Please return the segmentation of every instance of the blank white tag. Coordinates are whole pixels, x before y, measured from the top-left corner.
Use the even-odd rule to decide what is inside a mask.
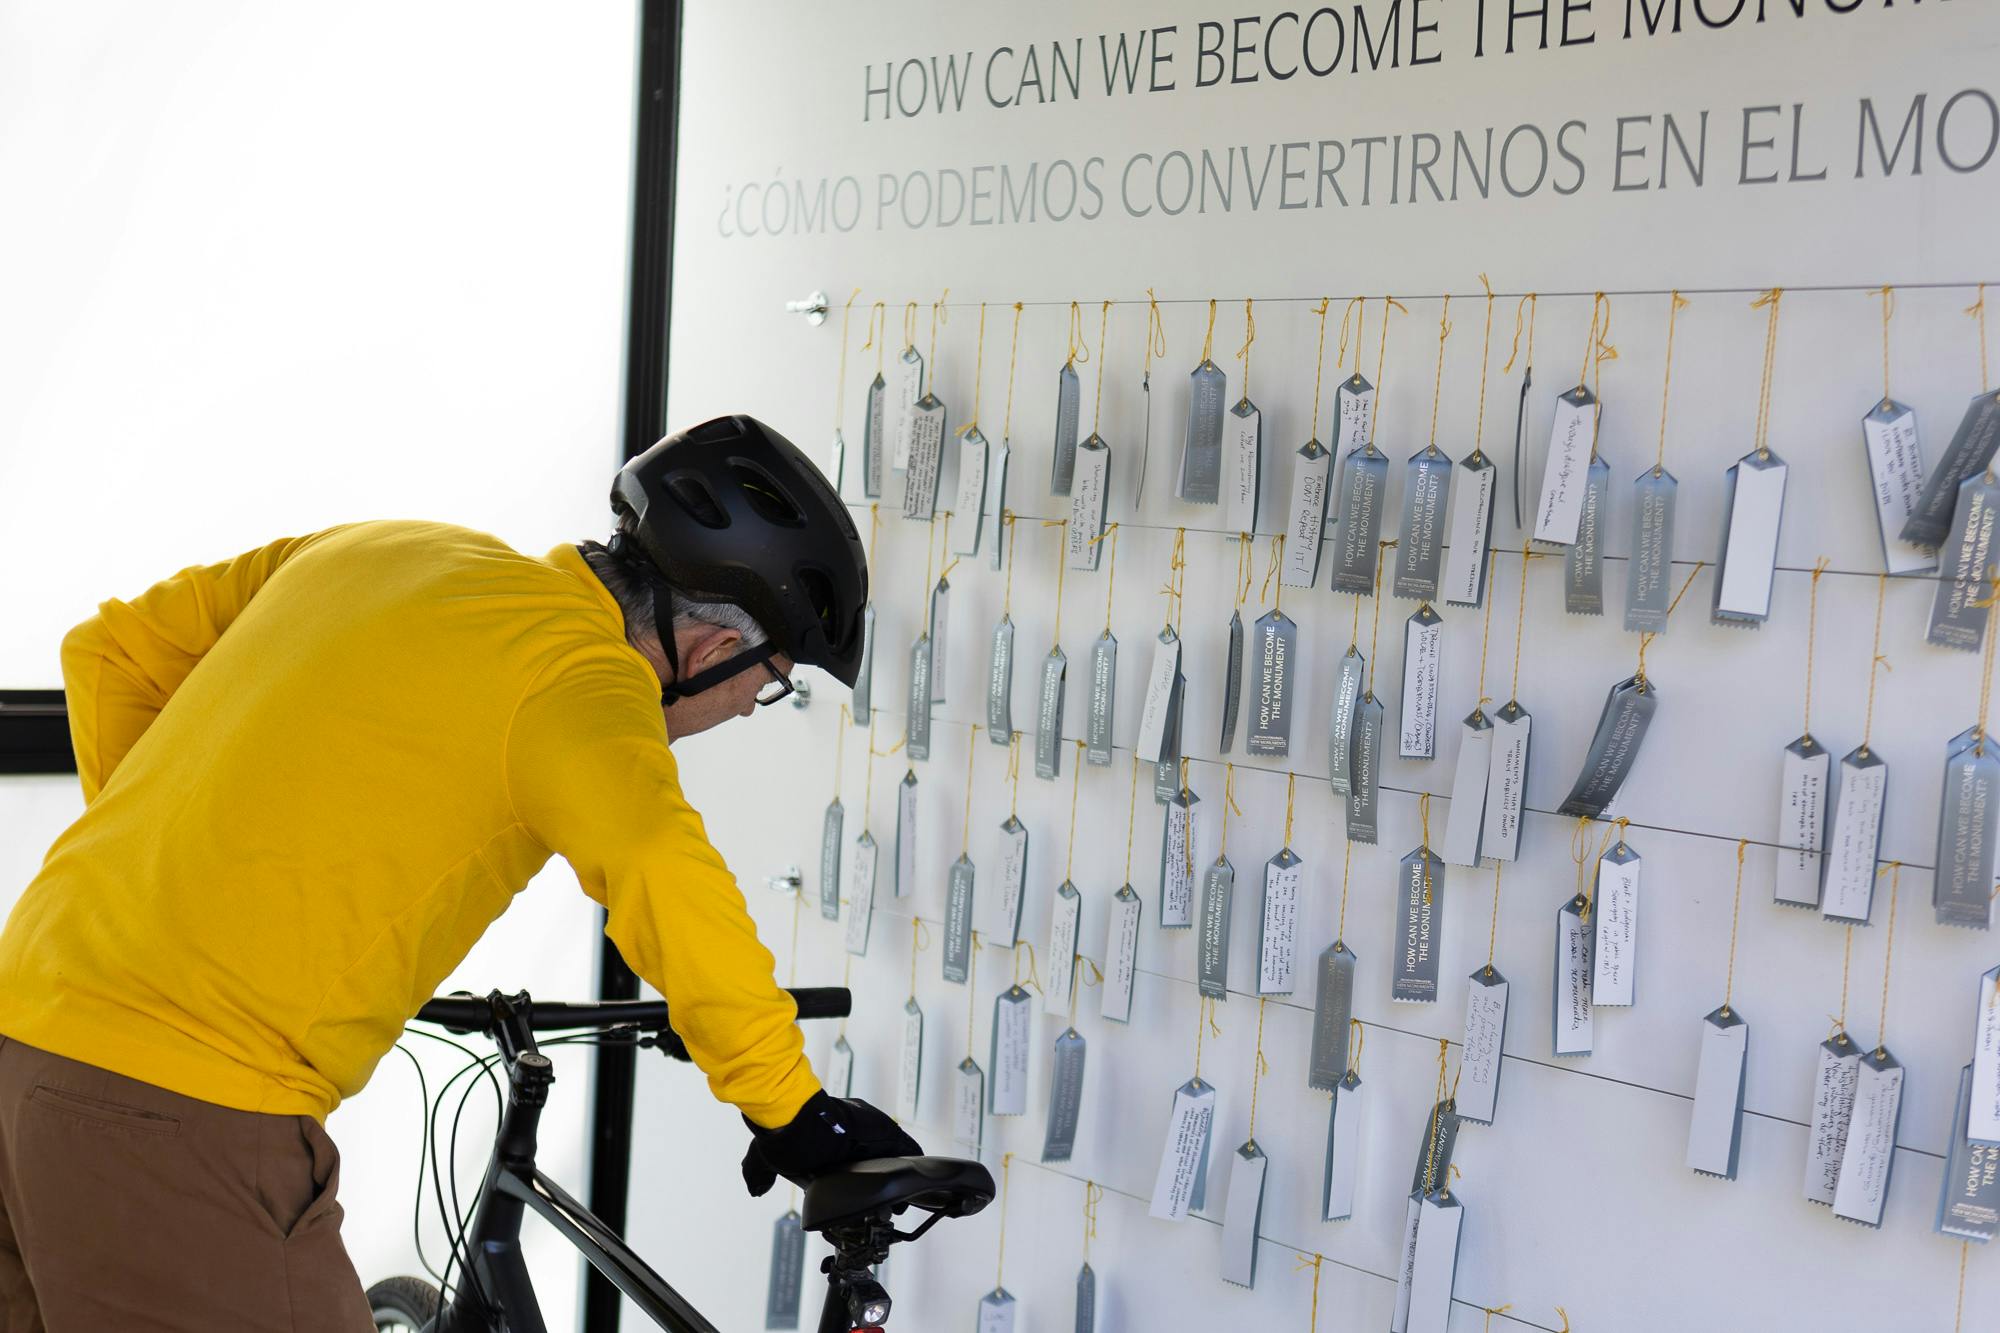
[[[1399,731],[1399,757],[1407,759],[1431,759],[1435,756],[1437,699],[1441,656],[1442,620],[1426,604],[1406,621],[1404,672]]]
[[[999,947],[1011,949],[1017,944],[1024,894],[1029,839],[1026,827],[1016,818],[1010,815],[1000,829],[1000,891],[998,897],[998,916],[995,928],[990,930],[990,937]]]
[[[1480,606],[1484,597],[1493,501],[1499,469],[1476,452],[1472,457],[1483,459],[1477,466],[1470,459],[1461,461],[1453,475],[1447,513],[1446,537],[1447,547],[1440,580],[1440,594],[1449,605]]]
[[[957,1068],[954,1083],[953,1110],[953,1138],[955,1143],[976,1157],[982,1144],[985,1100],[984,1075],[979,1065],[968,1055]]]
[[[1214,1087],[1196,1078],[1176,1090],[1149,1208],[1150,1217],[1173,1221],[1185,1220],[1190,1210],[1202,1206],[1209,1140],[1215,1111],[1216,1095]]]
[[[1435,1192],[1422,1199],[1410,1284],[1407,1333],[1447,1333],[1464,1211],[1458,1200],[1447,1193]]]
[[[1302,877],[1302,862],[1288,847],[1266,862],[1262,914],[1258,994],[1263,995],[1289,995],[1295,988],[1295,971],[1298,891]]]
[[[917,804],[917,779],[911,770],[898,785],[893,891],[895,897],[902,898],[913,892],[916,886]]]
[[[1923,491],[1924,467],[1916,415],[1909,406],[1886,400],[1878,403],[1863,420],[1864,442],[1887,572],[1891,575],[1936,569],[1935,553],[1901,540],[1901,535]]]
[[[981,1298],[978,1312],[977,1333],[1014,1333],[1017,1303],[1014,1297],[1003,1288],[997,1288]]]
[[[1233,1156],[1226,1201],[1222,1249],[1222,1276],[1225,1281],[1244,1287],[1254,1287],[1259,1225],[1269,1159],[1254,1142],[1250,1141],[1238,1148]]]
[[[1819,907],[1831,753],[1808,735],[1786,747],[1783,760],[1778,818],[1774,900],[1779,903],[1814,908]]]
[[[1877,870],[1888,770],[1878,751],[1863,754],[1859,747],[1841,760],[1834,816],[1826,850],[1822,908],[1825,918],[1855,925],[1868,925]]]
[[[1047,980],[1044,989],[1044,1012],[1060,1016],[1068,1013],[1070,992],[1073,985],[1081,904],[1080,893],[1072,882],[1066,881],[1058,888],[1052,908],[1050,931],[1045,958],[1047,965]]]
[[[1445,836],[1442,846],[1443,859],[1449,864],[1472,867],[1478,864],[1494,734],[1493,726],[1482,711],[1476,711],[1461,724],[1459,750],[1455,764]]]
[[[1364,1107],[1361,1097],[1361,1079],[1350,1070],[1336,1087],[1329,1111],[1328,1141],[1323,1184],[1322,1221],[1344,1220],[1352,1215],[1359,1167],[1361,1127]]]
[[[906,1124],[917,1124],[922,1063],[924,1019],[921,1009],[913,997],[905,1005],[897,1091],[896,1118]]]
[[[1851,1122],[1843,1154],[1833,1205],[1836,1216],[1874,1228],[1880,1225],[1891,1179],[1905,1070],[1885,1049],[1878,1048],[1860,1060]]]
[[[849,890],[849,913],[845,936],[846,952],[855,955],[865,955],[870,931],[877,865],[877,847],[871,833],[864,831],[855,842],[847,878]]]
[[[1592,917],[1594,922],[1592,1000],[1593,1006],[1629,1006],[1635,1003],[1638,896],[1642,859],[1621,841],[1598,860]]]
[[[1760,623],[1768,616],[1788,468],[1774,453],[1761,458],[1754,451],[1729,468],[1722,549],[1714,587],[1713,619],[1720,622]]]
[[[1575,542],[1585,496],[1588,464],[1593,452],[1597,399],[1581,384],[1558,397],[1551,427],[1550,439],[1533,535],[1536,540],[1566,546]]]
[[[1556,1056],[1589,1055],[1594,1039],[1594,1016],[1591,998],[1592,965],[1591,956],[1592,930],[1582,915],[1583,901],[1580,896],[1567,901],[1558,911],[1556,940],[1553,1027],[1553,1051]]]
[[[1860,1049],[1843,1032],[1819,1044],[1814,1081],[1813,1111],[1808,1136],[1803,1191],[1806,1200],[1830,1206],[1833,1202],[1850,1125],[1860,1062]]]
[[[975,427],[960,436],[956,497],[953,512],[959,522],[953,549],[956,555],[973,556],[978,552],[986,517],[986,484],[988,465],[988,442]],[[1002,534],[995,528],[992,538],[996,543],[1002,539]]]
[[[1310,587],[1314,584],[1320,553],[1332,454],[1314,439],[1301,448],[1294,457],[1285,541],[1280,576],[1281,585],[1288,587]]]
[[[1973,1068],[1972,1100],[1968,1117],[1968,1137],[1973,1142],[1991,1145],[2000,1144],[2000,966],[1983,973],[1977,988],[1978,1002]]]
[[[1111,903],[1107,928],[1107,963],[1101,1010],[1102,1017],[1121,1022],[1129,1022],[1136,969],[1136,957],[1143,900],[1128,883],[1120,888]]]
[[[1147,681],[1136,746],[1137,757],[1143,762],[1155,764],[1159,761],[1168,723],[1174,681],[1179,669],[1181,641],[1169,628],[1158,637]]]
[[[1527,777],[1532,716],[1512,702],[1493,715],[1494,732],[1492,761],[1489,768],[1480,850],[1482,855],[1505,861],[1515,861],[1518,853],[1525,788]]]
[[[1738,1010],[1717,1008],[1702,1020],[1697,1077],[1685,1165],[1697,1172],[1733,1180],[1737,1174],[1745,1065],[1747,1056],[1748,1029]]]
[[[1510,984],[1500,972],[1481,966],[1469,978],[1461,1064],[1454,1097],[1459,1118],[1482,1124],[1493,1123],[1502,1060]]]
[[[995,1116],[1025,1115],[1028,1099],[1028,1076],[1032,1017],[1029,992],[1015,984],[996,998],[989,1064],[991,1068],[989,1113]]]
[[[1231,409],[1225,420],[1223,447],[1223,474],[1221,492],[1223,529],[1232,532],[1255,532],[1260,483],[1261,412],[1246,398]]]

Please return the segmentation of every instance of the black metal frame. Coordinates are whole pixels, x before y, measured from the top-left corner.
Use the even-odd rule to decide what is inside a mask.
[[[0,774],[49,774],[76,773],[77,765],[69,731],[63,691],[57,690],[0,690]]]

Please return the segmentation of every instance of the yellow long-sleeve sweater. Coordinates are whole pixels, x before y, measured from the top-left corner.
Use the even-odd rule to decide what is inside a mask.
[[[180,573],[130,602],[108,601],[63,643],[64,679],[87,810],[57,841],[0,935],[0,1034],[186,1095],[246,1111],[322,1116],[362,1087],[407,1020],[553,853],[566,857],[587,893],[608,908],[608,932],[634,970],[667,996],[678,1030],[715,1094],[767,1127],[786,1123],[817,1088],[794,1017],[733,878],[679,789],[652,669],[625,641],[620,609],[573,546],[526,558],[493,537],[441,524],[382,521],[337,528]]]

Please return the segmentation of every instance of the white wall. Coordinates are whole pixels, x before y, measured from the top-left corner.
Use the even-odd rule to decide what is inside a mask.
[[[1799,1198],[1812,1057],[1840,1003],[1843,930],[1770,903],[1778,753],[1800,730],[1809,569],[1825,555],[1812,727],[1840,753],[1861,739],[1879,559],[1856,423],[1880,388],[1879,302],[1860,292],[1797,289],[1900,283],[1892,351],[1895,394],[1919,407],[1934,459],[1979,379],[1970,287],[1907,288],[1990,279],[1995,172],[1925,171],[1890,183],[1851,180],[1855,102],[1982,87],[2000,27],[1965,4],[1790,16],[1633,42],[1617,39],[1623,7],[1598,7],[1594,47],[1470,59],[1471,6],[1439,6],[1448,57],[1436,67],[1009,109],[862,123],[864,65],[1089,34],[1178,22],[1184,44],[1209,11],[1188,3],[1089,14],[1049,3],[973,11],[877,2],[864,11],[698,7],[688,18],[670,419],[750,409],[818,453],[833,431],[840,320],[813,330],[781,305],[814,289],[863,292],[849,341],[844,420],[857,516],[866,303],[891,302],[890,356],[901,346],[901,302],[952,293],[937,382],[956,429],[971,405],[978,301],[988,309],[981,424],[1000,439],[1010,302],[1025,301],[1014,408],[1016,726],[1033,727],[1028,664],[1057,636],[1071,657],[1067,734],[1081,729],[1079,674],[1102,618],[1109,573],[1069,574],[1058,627],[1047,441],[1070,299],[1083,300],[1095,358],[1096,301],[1114,297],[1102,419],[1113,450],[1120,747],[1128,746],[1174,527],[1188,525],[1188,676],[1202,858],[1218,848],[1223,778],[1214,747],[1234,551],[1213,514],[1170,498],[1187,371],[1199,356],[1206,298],[1223,298],[1214,347],[1236,390],[1244,295],[1256,295],[1255,396],[1265,415],[1265,530],[1310,422],[1317,298],[1413,291],[1389,338],[1381,443],[1399,461],[1426,441],[1441,303],[1454,292],[1437,439],[1456,457],[1470,448],[1477,409],[1482,270],[1501,291],[1683,288],[1667,463],[1681,478],[1676,579],[1714,558],[1723,467],[1750,447],[1765,326],[1746,289],[1786,285],[1770,441],[1793,465],[1773,619],[1755,632],[1711,628],[1705,571],[1648,661],[1666,703],[1621,805],[1646,864],[1637,1007],[1599,1014],[1595,1055],[1555,1061],[1549,1033],[1552,916],[1575,888],[1569,820],[1556,818],[1609,685],[1632,671],[1636,642],[1618,623],[1565,617],[1553,561],[1531,567],[1520,698],[1537,717],[1524,857],[1504,874],[1495,960],[1514,985],[1498,1123],[1464,1130],[1458,1155],[1467,1214],[1452,1327],[1481,1328],[1481,1306],[1513,1305],[1493,1326],[1627,1330],[1952,1327],[1960,1252],[1930,1230],[1957,1071],[1970,1049],[1972,981],[1994,958],[1988,936],[1936,927],[1927,908],[1941,746],[1977,712],[1977,661],[1923,644],[1928,585],[1889,588],[1872,739],[1894,768],[1883,857],[1904,861],[1886,1036],[1910,1072],[1888,1213],[1879,1232],[1845,1224]],[[1385,1325],[1404,1197],[1443,1036],[1458,1047],[1465,975],[1484,961],[1492,874],[1450,872],[1440,1003],[1398,1006],[1387,997],[1394,866],[1418,840],[1417,792],[1447,792],[1455,740],[1431,763],[1389,761],[1381,844],[1355,847],[1345,935],[1360,954],[1368,1160],[1353,1221],[1315,1220],[1326,1099],[1304,1086],[1310,992],[1268,1005],[1256,1137],[1272,1157],[1257,1289],[1243,1292],[1216,1275],[1226,1153],[1246,1137],[1257,1002],[1247,991],[1258,894],[1238,887],[1229,999],[1200,1058],[1221,1093],[1210,1216],[1173,1227],[1145,1215],[1169,1101],[1195,1061],[1194,939],[1156,928],[1159,813],[1142,791],[1131,877],[1146,902],[1134,1023],[1100,1023],[1093,991],[1080,1004],[1090,1063],[1075,1159],[1039,1165],[1047,1054],[1023,1121],[988,1125],[986,1160],[1013,1151],[1004,1277],[1033,1329],[1068,1327],[1086,1178],[1109,1186],[1095,1246],[1102,1328],[1302,1327],[1311,1295],[1291,1256],[1324,1252],[1321,1327]],[[951,229],[874,226],[877,175],[1103,156],[1112,174],[1134,153],[1565,120],[1586,119],[1589,184],[1575,196],[1411,205],[1125,217]],[[983,719],[985,644],[1005,592],[982,558],[954,570],[950,683],[921,780],[921,887],[878,908],[869,955],[853,964],[858,1094],[890,1103],[914,912],[931,924],[914,991],[928,1018],[920,1138],[948,1151],[947,1073],[970,1046],[981,1063],[1004,960],[985,952],[970,994],[937,972],[945,867],[960,851],[968,724]],[[747,1201],[734,1177],[741,1131],[687,1070],[644,1066],[633,1233],[724,1327],[755,1326],[776,1200]],[[792,860],[815,882],[820,813],[837,780],[855,834],[866,780],[862,732],[849,731],[836,780],[837,690],[812,705],[690,746],[682,764],[718,844],[748,880]],[[1327,678],[1348,639],[1352,600],[1328,592],[1283,599],[1302,626],[1295,846],[1309,870],[1301,951],[1330,942],[1339,908],[1343,826],[1323,781]],[[1682,1167],[1699,1018],[1722,999],[1737,838],[1749,838],[1733,996],[1753,1027],[1740,1179],[1701,1180]],[[1614,475],[1607,588],[1622,600],[1634,475],[1651,462],[1658,431],[1666,297],[1615,297],[1603,444]],[[994,1277],[999,1209],[941,1229],[890,1266],[901,1328],[965,1326]],[[927,529],[904,522],[890,481],[876,556],[878,746],[901,739],[907,649],[920,615]],[[1609,190],[1616,115],[1713,110],[1709,185],[1659,194]],[[1085,895],[1082,950],[1102,958],[1107,899],[1124,877],[1128,749],[1109,770],[1083,771],[1073,877]],[[744,184],[852,174],[868,199],[861,225],[772,238],[722,235]],[[1805,102],[1827,182],[1737,185],[1742,106]],[[1019,808],[1034,837],[1024,932],[1041,949],[1067,843],[1073,753],[1058,783],[1022,777]],[[1554,394],[1573,376],[1590,316],[1588,297],[1542,300],[1526,463],[1537,478]],[[1241,760],[1229,846],[1242,886],[1281,842],[1285,764]],[[1131,506],[1146,288],[1160,293],[1167,323],[1144,505]],[[1887,904],[1855,935],[1847,1021],[1860,1041],[1877,1038]],[[1007,798],[1002,752],[976,742],[970,856],[989,875]],[[1456,721],[1475,699],[1481,616],[1447,607],[1442,719]],[[1498,306],[1484,441],[1506,461],[1520,371],[1503,377],[1513,301]],[[809,908],[799,929],[798,981],[837,984],[847,967],[839,930]],[[1506,696],[1520,560],[1501,558],[1486,693]],[[1965,1284],[1966,1328],[1990,1324],[2000,1295],[1991,1255],[1974,1248]],[[1406,603],[1388,601],[1379,657],[1394,718]],[[875,763],[871,824],[886,839],[902,755]],[[760,892],[752,902],[784,968],[790,905]],[[1370,305],[1365,366],[1373,377],[1380,305]],[[1504,506],[1493,541],[1519,548]],[[1082,367],[1086,414],[1099,367]]]
[[[56,687],[59,636],[104,597],[132,594],[185,564],[223,558],[281,535],[367,517],[423,516],[486,528],[533,553],[605,528],[604,486],[618,456],[636,17],[633,4],[270,5],[203,0],[175,5],[10,3],[0,7],[0,172],[10,200],[0,216],[0,424],[0,684]],[[393,1053],[370,1088],[331,1119],[345,1158],[346,1238],[364,1280],[417,1269],[409,1225],[418,1132],[413,1074]],[[586,994],[596,948],[591,907],[559,861],[492,932],[449,984]],[[0,900],[10,903],[80,803],[68,779],[0,780]],[[587,1058],[564,1053],[544,1135],[548,1169],[580,1186]],[[574,1307],[575,1265],[537,1232],[536,1274],[558,1327]],[[466,1188],[474,1188],[492,1122],[476,1098],[462,1134]],[[460,1060],[418,1041],[433,1090]]]

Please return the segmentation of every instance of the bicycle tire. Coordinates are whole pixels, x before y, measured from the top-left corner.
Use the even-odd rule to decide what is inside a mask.
[[[440,1311],[441,1295],[437,1287],[422,1279],[406,1275],[381,1280],[368,1288],[367,1295],[376,1330],[406,1330],[410,1333],[422,1333],[432,1325]]]

